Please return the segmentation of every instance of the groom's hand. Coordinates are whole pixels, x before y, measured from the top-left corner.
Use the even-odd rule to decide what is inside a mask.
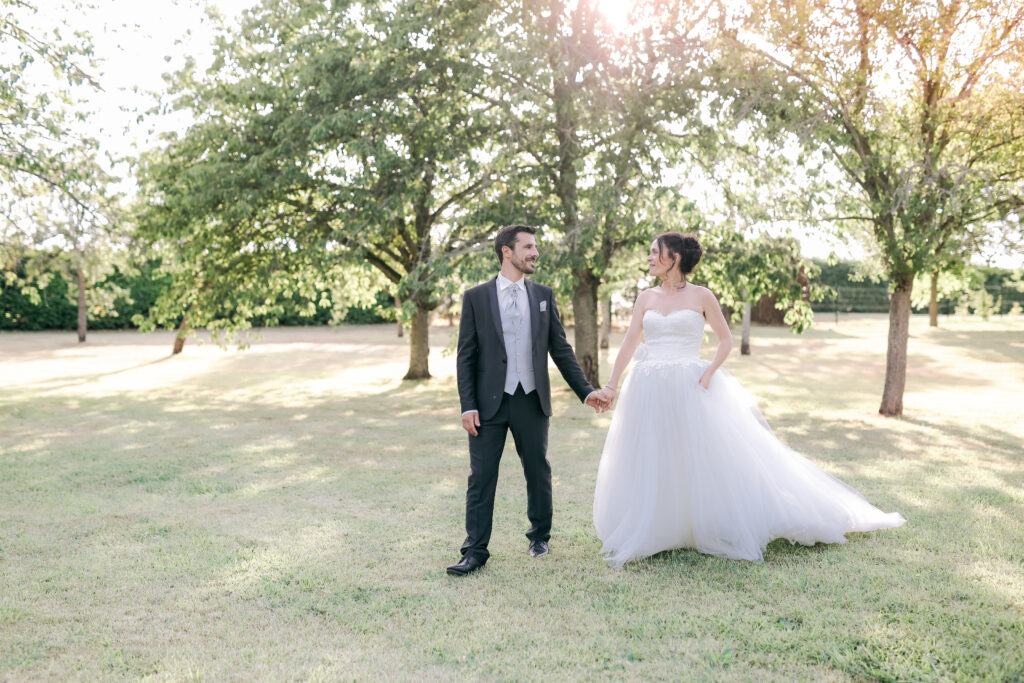
[[[462,415],[462,426],[471,436],[478,436],[477,426],[478,428],[480,426],[479,415],[478,411],[469,411]]]
[[[585,401],[586,404],[594,408],[598,414],[607,410],[609,406],[602,393],[598,391],[592,391],[587,397]]]

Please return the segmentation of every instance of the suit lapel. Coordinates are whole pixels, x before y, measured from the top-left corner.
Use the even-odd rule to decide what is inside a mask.
[[[492,317],[499,339],[504,340],[504,335],[500,313],[498,297],[498,289],[497,280],[496,278],[489,282],[489,292],[488,296]]]
[[[535,346],[538,337],[539,329],[539,303],[537,299],[536,292],[532,282],[525,279],[531,324],[531,341]]]

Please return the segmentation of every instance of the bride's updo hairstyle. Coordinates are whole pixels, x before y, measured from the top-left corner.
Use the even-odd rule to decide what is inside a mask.
[[[685,234],[678,232],[668,232],[658,236],[656,240],[660,254],[669,255],[674,258],[683,276],[692,273],[702,257],[703,249],[695,236],[691,234]]]

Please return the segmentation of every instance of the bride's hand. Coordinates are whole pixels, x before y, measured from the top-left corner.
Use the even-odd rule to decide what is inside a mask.
[[[699,384],[706,390],[708,390],[712,374],[714,374],[710,370],[706,370],[701,376],[699,380]]]
[[[610,385],[606,385],[600,392],[605,399],[607,408],[605,409],[610,409],[613,405],[616,394],[616,389]]]

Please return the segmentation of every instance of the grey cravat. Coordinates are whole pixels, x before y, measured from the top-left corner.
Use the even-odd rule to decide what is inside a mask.
[[[519,302],[521,292],[519,286],[514,284],[509,287],[509,300],[507,305],[507,309],[513,320],[519,320],[521,313]]]

